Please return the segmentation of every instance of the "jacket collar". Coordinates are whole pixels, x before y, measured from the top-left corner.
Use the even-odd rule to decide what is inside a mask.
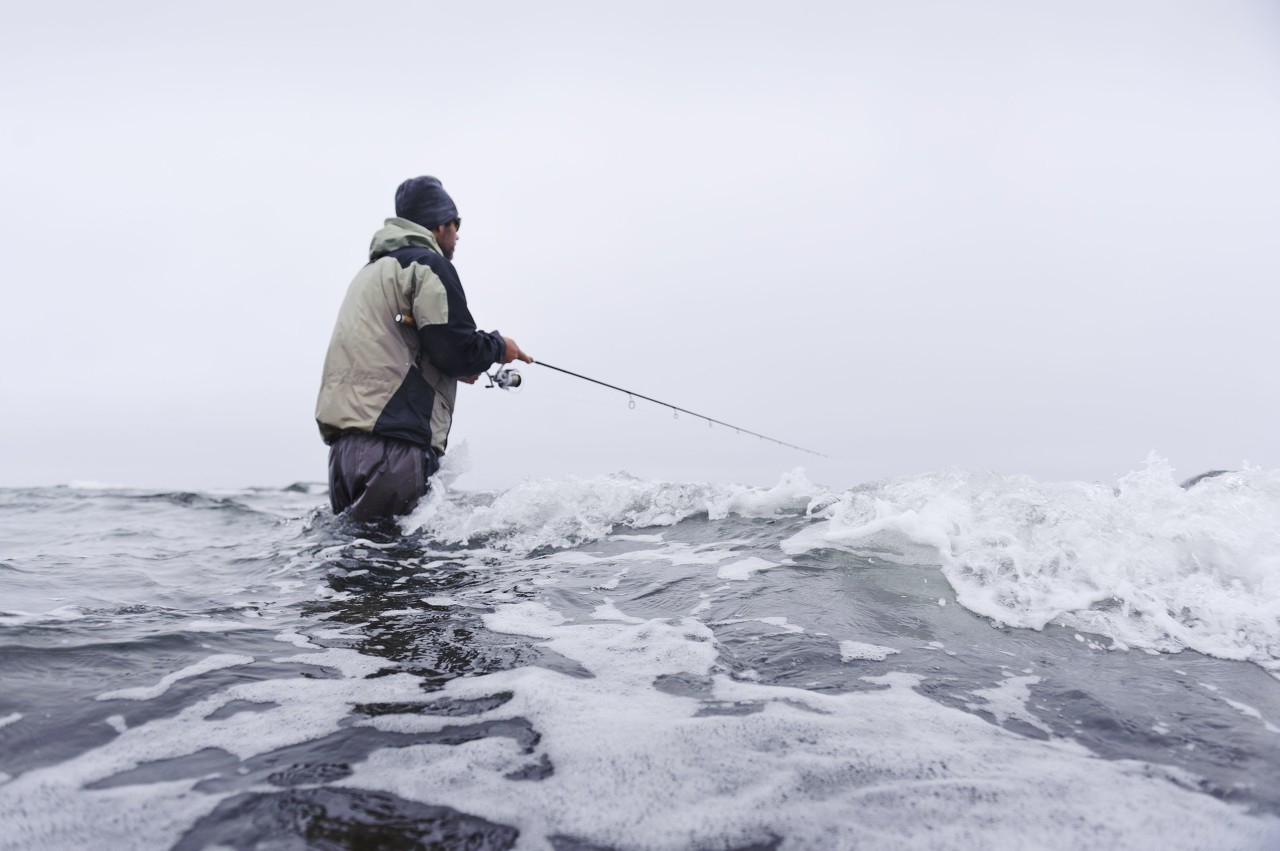
[[[369,258],[371,262],[394,251],[409,247],[424,247],[443,255],[435,236],[429,229],[403,218],[394,217],[386,219],[383,227],[376,232],[371,242],[369,250]]]

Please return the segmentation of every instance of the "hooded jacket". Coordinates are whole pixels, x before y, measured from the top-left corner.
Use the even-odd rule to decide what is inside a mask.
[[[465,294],[453,264],[443,256],[432,232],[406,219],[391,217],[372,239],[368,263],[353,279],[340,310],[326,356],[315,417],[323,440],[330,445],[345,432],[364,432],[414,443],[444,454],[456,399],[457,377],[480,374],[502,358],[506,343],[497,332],[478,331],[468,309]],[[398,314],[413,318],[415,328],[396,321]]]

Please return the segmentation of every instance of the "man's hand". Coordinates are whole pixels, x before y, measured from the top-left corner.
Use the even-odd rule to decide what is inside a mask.
[[[460,377],[456,380],[469,384],[473,384],[477,381],[480,376],[479,374],[470,376]]]
[[[505,344],[505,348],[501,363],[506,364],[510,363],[516,360],[520,360],[526,363],[533,363],[533,358],[521,350],[519,346],[513,338],[507,337],[503,337]]]

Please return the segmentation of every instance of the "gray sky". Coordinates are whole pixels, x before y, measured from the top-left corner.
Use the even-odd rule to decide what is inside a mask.
[[[1006,3],[417,3],[382,10],[356,3],[14,4],[0,33],[0,270],[5,302],[0,317],[0,486],[95,481],[194,489],[323,479],[326,453],[312,420],[321,362],[340,300],[404,177],[437,174],[465,219],[456,261],[478,323],[517,338],[535,357],[831,454],[827,461],[736,435],[530,366],[521,395],[464,387],[452,443],[468,442],[475,470],[461,484],[496,488],[533,476],[627,471],[641,477],[769,483],[796,465],[831,487],[952,466],[1056,478],[1112,480],[1156,449],[1185,474],[1246,461],[1280,467],[1276,381],[1280,242],[1280,11],[1266,2]]]

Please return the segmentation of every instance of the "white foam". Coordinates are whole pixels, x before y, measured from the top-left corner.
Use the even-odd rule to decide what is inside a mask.
[[[127,723],[122,715],[112,715],[103,720],[105,723],[118,733],[124,733],[127,729]]]
[[[296,647],[303,648],[311,648],[317,646],[306,636],[294,631],[285,631],[274,636],[274,640],[291,644]]]
[[[778,566],[776,563],[757,557],[750,557],[725,565],[721,565],[717,572],[717,578],[731,580],[742,581],[749,580],[752,574]]]
[[[612,601],[608,601],[595,607],[591,615],[593,619],[618,621],[630,623],[644,623],[644,619],[628,615],[619,610]]]
[[[785,616],[765,616],[767,617],[730,619],[715,622],[714,625],[731,625],[756,622],[775,627],[785,633],[801,633],[805,631],[803,627],[790,623]]]
[[[325,640],[359,639],[363,637],[363,630],[370,625],[367,621],[356,624],[345,624],[341,626],[316,629],[310,631],[313,637]]]
[[[666,559],[675,564],[714,564],[734,557],[722,547],[705,550],[662,542],[661,534],[617,534],[617,527],[665,526],[702,513],[713,519],[735,514],[745,517],[812,516],[816,522],[782,544],[788,554],[829,547],[854,551],[887,563],[938,562],[961,606],[1006,625],[1037,630],[1053,622],[1110,639],[1110,648],[1174,651],[1187,647],[1219,657],[1273,664],[1280,658],[1280,523],[1280,472],[1248,468],[1181,489],[1168,464],[1153,456],[1142,471],[1123,477],[1115,488],[1078,482],[1043,483],[1026,477],[955,471],[888,480],[838,494],[816,487],[797,469],[766,490],[737,486],[643,481],[626,475],[529,481],[489,500],[451,495],[447,486],[437,487],[403,525],[447,543],[482,543],[496,553],[523,553],[610,538],[662,545],[658,549],[614,555],[556,554],[559,563],[624,563],[630,560]]]
[[[1280,728],[1266,720],[1262,715],[1259,710],[1252,706],[1224,697],[1219,697],[1223,702],[1235,709],[1243,715],[1249,717],[1256,719],[1262,723],[1267,731],[1273,733],[1280,733]]]
[[[349,592],[342,592],[336,591],[326,583],[318,583],[313,589],[312,593],[317,599],[335,601],[343,601],[352,599],[353,595]]]
[[[1010,626],[1039,629],[1052,622],[1110,638],[1116,647],[1168,651],[1190,648],[1219,658],[1248,659],[1265,665],[1280,656],[1280,506],[1280,472],[1252,468],[1206,480],[1184,491],[1167,463],[1153,456],[1144,470],[1123,477],[1116,488],[1084,483],[1041,483],[1026,477],[955,471],[886,481],[842,494],[838,500],[814,514],[821,520],[783,543],[788,554],[831,547],[885,557],[885,550],[898,551],[898,558],[939,562],[961,606]]]
[[[91,784],[146,763],[182,757],[210,748],[222,749],[243,760],[321,737],[336,730],[349,719],[351,705],[358,702],[406,702],[426,700],[420,680],[404,673],[373,679],[289,679],[240,682],[167,716],[125,730],[108,742],[65,762],[25,772],[0,787],[0,812],[22,812],[23,818],[6,822],[0,848],[169,848],[200,818],[215,807],[226,795],[194,793],[192,789],[200,778],[92,789]],[[237,713],[211,720],[210,716],[233,700],[263,704],[262,711]]]
[[[150,700],[164,694],[174,683],[220,669],[249,664],[254,661],[253,657],[233,654],[215,654],[196,663],[165,676],[155,686],[136,687],[117,690],[98,695],[95,699],[101,701],[121,699],[134,700]]]
[[[434,474],[432,483],[433,487],[440,486],[452,489],[457,479],[474,468],[468,441],[462,440],[450,446],[448,453],[442,457],[439,470]]]
[[[556,564],[563,565],[594,565],[609,561],[608,559],[577,550],[556,553],[554,559]]]
[[[628,559],[639,561],[665,560],[677,566],[713,565],[733,557],[735,553],[731,550],[717,548],[730,546],[744,542],[726,541],[709,546],[695,547],[679,544],[671,544],[662,551],[636,552],[627,554]]]
[[[916,693],[922,677],[896,673],[867,679],[884,690],[830,695],[760,683],[754,670],[725,675],[713,631],[693,618],[669,622],[638,619],[608,601],[577,623],[543,604],[519,602],[483,616],[490,630],[532,638],[591,673],[586,679],[532,666],[453,680],[441,691],[424,692],[422,680],[405,673],[364,680],[388,663],[350,650],[299,653],[279,661],[333,667],[345,677],[235,683],[174,715],[127,727],[120,716],[116,738],[58,765],[29,771],[0,785],[0,811],[25,814],[5,847],[169,847],[222,797],[192,790],[196,779],[99,789],[85,787],[140,764],[220,748],[242,759],[319,738],[353,722],[389,730],[439,730],[461,721],[418,711],[353,719],[352,703],[415,703],[512,693],[510,701],[464,722],[525,718],[541,736],[529,754],[507,737],[378,751],[342,783],[447,805],[519,827],[521,848],[549,848],[549,836],[565,835],[603,846],[652,848],[735,847],[785,837],[785,847],[933,848],[1073,846],[1144,848],[1277,847],[1278,823],[1194,791],[1194,778],[1150,764],[1097,759],[1068,740],[1033,741]],[[548,510],[555,528],[547,530],[492,516],[479,534],[498,537],[489,548],[447,557],[480,568],[484,553],[518,552],[521,545],[680,510],[716,495],[709,485],[643,489],[650,502],[573,518],[581,503]],[[949,549],[955,541],[975,546],[986,518],[1022,484],[1006,478],[984,492],[965,473],[968,491],[956,497],[968,524],[945,527],[945,511],[918,521],[919,533],[941,529]],[[851,495],[801,497],[797,486],[785,493],[749,492],[739,509],[809,511],[815,518],[808,531],[820,546]],[[590,559],[602,568],[645,561],[707,565],[701,574],[741,556],[722,541],[706,549],[646,540],[651,550]],[[973,706],[1003,721],[1035,719],[1030,694],[1034,678],[1008,675],[999,686],[973,693]],[[653,688],[657,677],[690,673],[710,683],[712,702]],[[512,781],[506,775],[545,756],[556,771],[539,782]],[[1059,532],[1059,553],[1077,552],[1066,527],[1027,519],[1026,523]],[[212,718],[232,700],[259,703],[269,708]],[[475,513],[463,499],[441,523],[468,523]],[[1080,585],[1071,556],[1058,566],[1067,587]],[[360,625],[313,631],[334,638],[359,637]],[[793,632],[804,629],[781,618],[759,618],[761,623]],[[1030,586],[1053,590],[1032,562]],[[901,561],[912,540],[894,531]],[[993,573],[984,588],[1018,580]],[[947,557],[961,562],[973,553],[962,546]],[[1095,635],[1103,631],[1083,622],[1069,625]],[[727,705],[760,710],[736,714],[720,711]],[[568,563],[554,557],[538,562],[555,568]],[[1157,570],[1149,576],[1158,584],[1170,578]],[[836,546],[865,547],[866,537]],[[517,600],[515,591],[485,597]],[[1086,532],[1105,537],[1097,523]],[[548,494],[573,492],[557,485]]]
[[[15,712],[6,716],[0,717],[0,728],[4,727],[17,722],[23,718],[22,713]]]
[[[723,490],[711,499],[708,509],[709,519],[722,519],[731,514],[755,518],[768,518],[787,513],[806,511],[811,507],[816,495],[825,495],[825,490],[816,486],[808,480],[802,467],[782,475],[777,485],[765,491],[753,488],[737,487]]]
[[[971,695],[979,699],[980,703],[966,703],[970,708],[983,710],[991,713],[997,722],[1002,724],[1011,719],[1025,723],[1051,735],[1052,729],[1039,720],[1028,708],[1032,696],[1029,687],[1040,682],[1042,678],[1035,676],[1017,676],[1005,670],[1003,681],[992,688],[971,691]]]
[[[304,664],[333,669],[341,673],[344,677],[356,679],[367,677],[387,667],[387,661],[378,657],[371,657],[347,648],[327,648],[318,652],[310,652],[272,659],[277,663],[288,664]]]
[[[545,605],[528,602],[502,608],[484,618],[490,629],[532,637],[591,672],[591,678],[573,677],[542,668],[525,668],[451,681],[441,695],[462,700],[510,692],[511,700],[468,721],[527,719],[541,735],[532,755],[510,738],[492,737],[454,745],[423,745],[379,750],[340,783],[454,808],[520,829],[520,848],[548,849],[550,836],[568,836],[586,844],[653,849],[743,846],[784,836],[787,847],[888,849],[993,847],[1183,849],[1206,847],[1261,847],[1280,836],[1280,823],[1182,787],[1195,781],[1188,774],[1143,763],[1102,760],[1067,740],[1030,740],[916,693],[922,677],[899,673],[867,679],[885,689],[834,695],[731,679],[715,671],[717,652],[712,632],[698,622],[573,623]],[[682,673],[711,678],[714,699],[722,705],[757,705],[760,712],[701,715],[702,701],[652,688],[655,678]],[[369,719],[370,726],[407,731],[429,729],[447,719],[409,713]],[[513,781],[506,776],[545,757],[555,773],[537,782]]]
[[[594,587],[605,590],[613,590],[617,588],[621,580],[628,572],[630,568],[623,568],[604,582]]]
[[[806,479],[802,469],[783,475],[777,485],[767,490],[733,485],[651,482],[623,474],[584,479],[573,477],[527,481],[497,496],[488,505],[452,498],[446,485],[433,488],[401,526],[408,532],[425,531],[437,540],[461,544],[485,537],[505,551],[526,553],[545,546],[566,547],[610,537],[615,527],[669,526],[700,513],[717,520],[732,514],[748,517],[772,517],[784,512],[803,513],[818,489]]]
[[[866,643],[857,642],[850,640],[842,640],[839,644],[841,659],[846,662],[858,660],[883,661],[890,655],[900,653],[896,648]]]
[[[483,616],[485,626],[493,632],[528,636],[539,638],[549,638],[555,635],[554,627],[565,623],[569,620],[559,613],[539,603],[529,602],[505,606]]]

